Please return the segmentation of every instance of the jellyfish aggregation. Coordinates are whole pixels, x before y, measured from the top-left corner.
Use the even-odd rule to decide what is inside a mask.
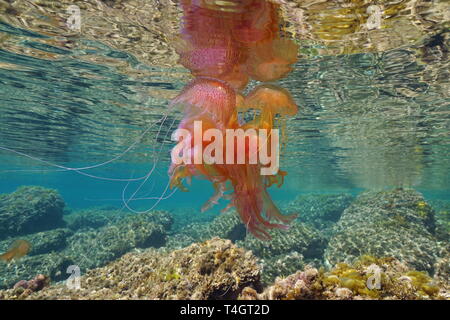
[[[194,78],[171,103],[169,109],[183,111],[183,118],[178,127],[191,134],[187,137],[175,137],[180,143],[172,151],[172,161],[169,171],[171,186],[187,192],[182,180],[194,177],[204,177],[212,183],[215,193],[201,210],[207,210],[222,198],[230,201],[226,209],[235,207],[248,231],[260,239],[271,239],[268,230],[274,228],[288,229],[287,225],[296,215],[282,215],[268,194],[267,188],[275,184],[280,187],[286,174],[277,167],[268,169],[268,161],[248,161],[255,154],[261,156],[263,148],[273,156],[279,152],[278,140],[272,139],[278,131],[272,129],[280,129],[284,137],[285,126],[276,124],[283,124],[287,117],[297,114],[297,107],[288,91],[273,84],[264,83],[284,78],[290,71],[297,58],[298,46],[291,40],[283,37],[279,27],[278,6],[267,1],[257,0],[181,0],[181,6],[184,13],[180,35],[174,44],[182,65],[191,71]],[[232,148],[217,140],[220,134],[224,136],[231,130],[245,132],[243,145],[232,144]],[[211,152],[212,158],[222,152],[227,161],[206,161],[204,152],[214,143],[215,149]],[[196,129],[204,133],[211,128],[215,134],[198,142],[193,137]],[[251,79],[264,82],[245,96],[242,92]],[[174,161],[174,153],[179,145],[186,153],[182,161]],[[244,122],[238,113],[253,109],[253,119]],[[270,131],[263,139],[254,133],[264,130]],[[258,142],[256,149],[252,147],[252,140]],[[240,157],[247,161],[235,161]]]

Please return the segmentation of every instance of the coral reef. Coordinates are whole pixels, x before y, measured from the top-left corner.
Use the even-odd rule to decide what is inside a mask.
[[[0,195],[0,240],[21,235],[39,232],[64,226],[64,222],[62,219],[63,211],[65,204],[58,192],[54,190],[36,186],[22,186],[12,193]]]
[[[128,253],[116,261],[102,268],[92,270],[81,277],[81,290],[70,289],[63,283],[57,284],[25,297],[31,299],[225,299],[236,298],[244,287],[252,287],[259,290],[259,283],[260,271],[255,258],[251,253],[237,247],[228,240],[215,238],[202,243],[197,243],[183,249],[170,252],[152,249],[139,252]],[[0,291],[0,298],[12,299],[19,298],[12,290]]]
[[[373,191],[361,194],[350,207],[345,210],[336,226],[335,234],[330,240],[324,256],[327,263],[331,265],[341,262],[351,262],[357,257],[367,254],[380,257],[390,256],[395,257],[417,270],[433,272],[433,266],[439,253],[439,245],[434,235],[435,230],[433,210],[425,201],[421,194],[413,190],[396,189],[389,191],[377,192]]]
[[[287,212],[298,213],[297,220],[312,226],[317,229],[322,231],[322,234],[329,236],[333,225],[339,220],[344,210],[350,205],[354,198],[351,194],[341,193],[343,194],[310,194],[300,195],[286,205],[283,209]]]
[[[253,288],[245,288],[240,296],[241,299],[255,300],[259,299],[280,300],[307,299],[348,300],[384,299],[388,300],[397,299],[405,300],[426,299],[448,299],[449,290],[448,284],[438,287],[426,273],[413,270],[394,258],[385,258],[379,259],[368,256],[363,256],[353,265],[339,263],[335,268],[328,272],[307,266],[303,271],[299,271],[285,278],[278,278],[275,283],[267,288],[260,295]]]

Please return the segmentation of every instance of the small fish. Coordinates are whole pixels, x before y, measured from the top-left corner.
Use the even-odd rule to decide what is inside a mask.
[[[8,251],[0,256],[0,260],[4,261],[9,262],[14,259],[15,260],[17,260],[24,256],[29,252],[31,248],[31,244],[28,241],[24,240],[15,240]]]

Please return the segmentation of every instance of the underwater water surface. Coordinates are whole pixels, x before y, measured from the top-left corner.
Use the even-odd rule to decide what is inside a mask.
[[[361,256],[370,255],[372,260],[393,256],[413,269],[448,282],[450,189],[450,154],[449,45],[448,16],[441,17],[443,3],[435,1],[437,21],[421,34],[416,30],[403,42],[396,38],[401,31],[394,32],[375,48],[354,39],[339,39],[343,35],[310,23],[307,35],[288,15],[286,27],[299,47],[299,58],[289,75],[274,82],[289,91],[299,109],[296,115],[287,119],[286,139],[281,152],[280,167],[288,173],[281,188],[272,187],[268,191],[283,214],[294,213],[300,215],[290,229],[274,235],[273,244],[261,243],[250,235],[234,215],[219,212],[228,204],[224,199],[210,211],[200,212],[200,208],[214,193],[208,180],[193,179],[188,192],[169,188],[170,151],[175,145],[170,136],[182,119],[182,113],[167,108],[170,102],[192,78],[188,70],[178,64],[170,44],[179,20],[164,21],[164,16],[179,17],[182,11],[171,0],[149,5],[148,17],[132,5],[104,3],[100,9],[91,4],[81,6],[82,28],[74,32],[66,23],[70,13],[64,0],[57,8],[42,3],[41,17],[32,7],[24,7],[19,0],[15,7],[0,7],[0,195],[0,253],[7,252],[13,240],[24,239],[32,244],[18,263],[19,272],[12,272],[9,264],[1,264],[0,289],[12,288],[19,280],[30,280],[38,273],[45,273],[57,283],[65,280],[67,266],[79,265],[82,272],[101,267],[136,249],[159,248],[163,250],[179,249],[218,237],[232,240],[234,246],[250,250],[263,261],[262,284],[269,285],[278,276],[286,277],[307,266],[331,268],[340,261],[350,263]],[[165,269],[155,279],[162,282],[181,281],[187,276],[181,267],[151,251],[145,258],[150,266],[158,259]],[[386,239],[404,236],[402,231],[377,237],[375,230],[392,227],[426,240],[413,250],[408,238],[399,246]],[[39,216],[53,215],[53,219],[33,220],[29,226],[15,221],[13,216],[29,209]],[[223,290],[193,297],[202,299],[223,297],[236,298],[242,290],[240,286],[233,296]],[[353,239],[362,237],[375,239],[355,254]],[[109,24],[122,8],[138,13],[119,16],[117,24]],[[39,262],[36,274],[28,270],[34,258]],[[433,297],[434,289],[420,287],[424,296]],[[252,79],[244,93],[249,92],[260,83]],[[339,15],[339,8],[324,8],[324,12]],[[391,13],[402,27],[402,14]],[[165,287],[150,297],[164,297]],[[313,17],[316,9],[299,8]],[[341,285],[357,294],[351,284]],[[333,276],[342,277],[341,271],[334,270]],[[83,259],[93,246],[92,256]],[[411,278],[423,279],[420,275],[409,274]],[[121,244],[120,249],[112,246],[113,241]],[[242,261],[247,266],[254,262]]]

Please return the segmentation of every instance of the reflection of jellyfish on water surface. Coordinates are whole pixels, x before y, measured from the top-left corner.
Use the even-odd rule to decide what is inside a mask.
[[[231,129],[272,130],[277,115],[282,118],[296,114],[297,107],[287,91],[274,85],[262,85],[257,87],[245,97],[239,92],[245,88],[250,79],[265,82],[277,80],[287,75],[291,70],[291,65],[296,61],[298,48],[294,42],[280,37],[277,6],[266,1],[254,0],[233,1],[183,0],[181,4],[184,11],[183,24],[181,34],[175,45],[180,57],[180,63],[190,70],[196,78],[172,101],[171,108],[180,108],[185,114],[178,128],[187,130],[191,137],[195,135],[194,131],[195,123],[201,121],[202,136],[209,128],[224,133]],[[261,239],[270,239],[267,229],[284,228],[295,216],[285,216],[281,214],[272,201],[266,189],[273,184],[281,186],[286,172],[279,170],[263,176],[260,171],[264,166],[260,163],[247,163],[199,162],[194,160],[198,151],[209,145],[201,140],[200,145],[193,139],[186,139],[180,142],[184,149],[189,151],[192,159],[179,163],[173,161],[169,171],[171,175],[171,187],[177,187],[186,192],[181,180],[195,176],[203,176],[213,183],[215,194],[202,209],[205,210],[217,203],[220,198],[230,199],[229,207],[234,206],[249,231],[255,236]],[[250,143],[245,142],[245,149],[228,149],[222,145],[223,153],[233,153],[233,159],[241,152],[248,161],[251,152]],[[259,113],[253,120],[243,123],[238,120],[238,111],[243,111],[254,108]],[[258,148],[266,148],[273,151],[272,139],[267,139]]]

